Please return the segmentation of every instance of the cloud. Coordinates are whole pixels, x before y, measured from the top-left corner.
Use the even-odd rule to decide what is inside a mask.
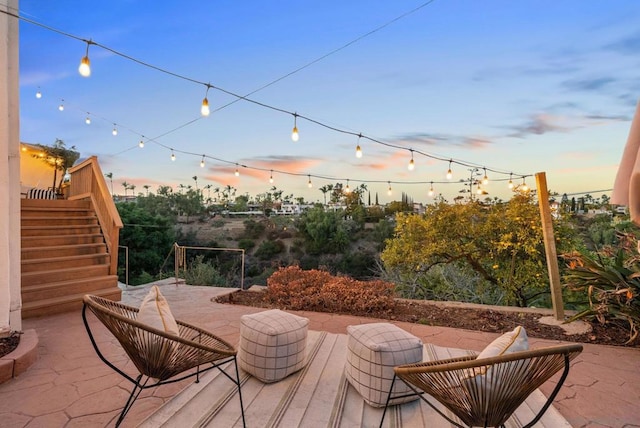
[[[622,54],[628,55],[632,55],[637,56],[640,52],[640,31],[635,33],[627,36],[617,41],[604,46],[604,50],[612,50]]]
[[[491,144],[492,140],[484,137],[468,136],[460,136],[440,134],[418,133],[400,135],[393,140],[393,144],[401,145],[405,145],[418,151],[420,146],[437,147],[435,146],[445,147],[458,146],[464,148],[483,148]]]
[[[618,81],[611,77],[597,77],[599,78],[583,79],[573,79],[562,82],[562,86],[569,90],[586,92],[599,91],[605,89]]]
[[[575,126],[571,127],[559,122],[564,122],[564,117],[547,114],[536,114],[531,117],[529,121],[518,126],[511,127],[515,132],[509,135],[510,137],[523,138],[529,135],[543,135],[552,132],[565,132],[576,128]]]

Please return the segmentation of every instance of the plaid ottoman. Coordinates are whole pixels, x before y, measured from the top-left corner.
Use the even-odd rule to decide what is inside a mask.
[[[240,344],[238,352],[239,367],[265,383],[276,382],[303,368],[306,362],[306,346],[308,319],[276,309],[242,316],[240,328]]]
[[[421,340],[391,323],[372,323],[347,327],[348,337],[348,345],[347,360],[345,366],[345,374],[347,379],[369,405],[384,408],[394,375],[393,367],[400,365],[421,362],[423,357],[423,344]],[[403,382],[398,381],[394,384],[393,395],[399,395],[410,393],[411,389]],[[395,399],[391,399],[390,404],[396,404],[416,400],[416,396]]]

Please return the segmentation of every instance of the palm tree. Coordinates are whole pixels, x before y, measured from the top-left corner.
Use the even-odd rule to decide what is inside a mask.
[[[193,176],[192,178],[195,182],[195,188],[197,192],[198,189],[198,185],[197,181],[198,177],[197,176]]]
[[[132,184],[131,183],[128,187],[131,191],[132,189],[132,195],[135,195],[135,191],[134,193],[136,186]]]
[[[125,181],[123,181],[122,184],[124,188],[124,196],[126,197],[127,195],[127,191],[129,187],[129,183],[128,183]]]
[[[113,173],[111,172],[104,174],[106,178],[108,178],[110,182],[111,191],[112,197],[113,195]]]
[[[326,205],[326,194],[332,191],[333,190],[333,186],[332,184],[328,184],[319,188],[319,190],[323,193],[324,201],[324,205]]]
[[[152,186],[148,185],[144,185],[143,187],[146,191],[146,196],[150,195],[149,194],[149,188]]]

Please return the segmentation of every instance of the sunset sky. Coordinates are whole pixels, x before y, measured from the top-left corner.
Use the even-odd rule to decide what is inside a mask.
[[[219,187],[234,186],[239,194],[260,194],[273,187],[312,201],[323,201],[321,186],[338,182],[354,187],[363,184],[383,202],[399,199],[402,190],[418,202],[429,202],[429,187],[450,201],[467,187],[473,165],[489,175],[488,196],[507,199],[509,173],[533,186],[535,172],[546,171],[549,190],[563,194],[590,193],[597,197],[611,189],[640,91],[640,2],[626,1],[489,0],[381,1],[214,1],[150,2],[114,0],[108,2],[20,0],[20,50],[20,139],[29,144],[52,144],[58,138],[80,151],[83,158],[96,154],[104,173],[113,173],[114,193],[124,193],[122,181],[136,185],[136,194],[148,184],[153,192],[160,185],[191,185]],[[82,39],[98,43],[89,47],[92,76],[81,78],[77,68],[88,46]],[[200,104],[206,93],[212,111],[209,117],[200,116]],[[298,113],[299,142],[292,142],[293,113]],[[452,159],[453,180],[444,177]],[[358,143],[363,149],[362,159],[354,155]],[[415,170],[406,168],[413,152]]]

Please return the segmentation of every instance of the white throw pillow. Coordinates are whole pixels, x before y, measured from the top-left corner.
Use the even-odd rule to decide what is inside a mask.
[[[166,299],[160,292],[158,287],[154,284],[143,300],[140,306],[137,318],[138,321],[159,330],[179,336],[179,328],[172,314]]]
[[[525,351],[529,349],[528,342],[528,338],[525,330],[522,326],[518,326],[513,330],[502,335],[489,344],[476,358],[479,359],[498,356],[514,352]]]

